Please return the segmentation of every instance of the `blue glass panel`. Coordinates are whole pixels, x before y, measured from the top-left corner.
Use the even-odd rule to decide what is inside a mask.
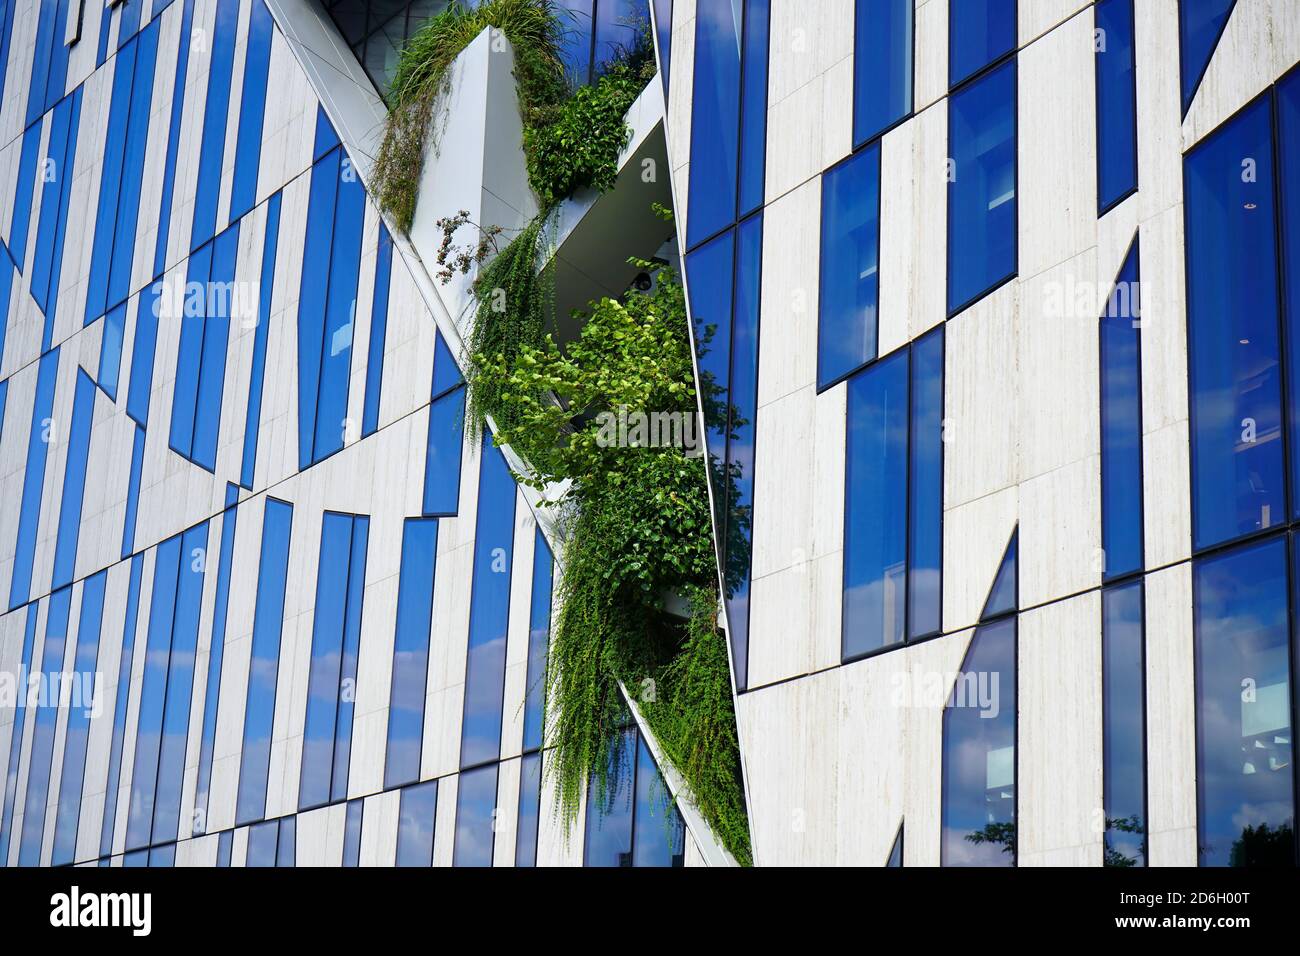
[[[310,270],[305,270],[302,277],[298,313],[298,374],[299,466],[304,469],[312,463],[321,354],[327,303],[328,283]],[[329,263],[339,174],[341,151],[333,151],[317,162],[312,168],[304,245],[304,262]]]
[[[218,202],[221,184],[233,64],[239,16],[239,0],[217,0],[214,27],[211,34],[206,103],[203,113],[203,129],[196,180],[193,221],[189,247],[194,250],[214,235]]]
[[[117,686],[114,702],[113,727],[105,792],[105,803],[101,829],[100,856],[108,856],[112,851],[127,712],[129,708],[133,657],[144,555],[136,555],[131,561],[127,601],[120,648]]]
[[[407,787],[401,791],[396,852],[396,867],[428,867],[432,865],[432,859],[438,790],[438,780],[431,781]]]
[[[482,449],[474,553],[474,572],[471,598],[461,753],[462,768],[500,757],[506,646],[517,488],[501,451],[485,439]]]
[[[88,271],[85,321],[87,325],[104,313],[108,305],[108,283],[112,263],[113,239],[122,182],[124,154],[131,103],[131,93],[138,43],[132,41],[123,46],[114,59],[112,89],[106,134],[101,163],[101,177],[92,249]]]
[[[78,368],[71,426],[69,434],[52,575],[52,587],[57,588],[70,583],[73,578],[80,529],[92,425],[94,416],[96,388],[93,380],[82,370]]]
[[[739,184],[737,216],[743,216],[761,206],[764,200],[766,159],[768,67],[770,0],[745,0],[744,25],[743,82],[741,112]]]
[[[984,621],[1016,609],[1018,605],[1018,530],[1013,532],[986,600],[979,620]]]
[[[1300,386],[1300,330],[1300,73],[1291,73],[1276,89],[1276,114],[1279,170],[1277,181],[1279,192],[1281,231],[1284,305],[1287,351],[1288,392],[1291,488],[1300,488]],[[1291,517],[1300,517],[1300,494],[1293,494]]]
[[[142,291],[136,302],[136,323],[126,410],[128,415],[142,427],[147,426],[155,357],[160,303],[161,283],[152,283]]]
[[[1180,69],[1182,109],[1186,114],[1236,0],[1179,0]]]
[[[750,555],[752,537],[755,425],[757,414],[757,392],[760,291],[762,264],[763,221],[761,214],[744,221],[737,229],[730,390],[731,434],[727,443],[728,471],[725,535],[726,592],[730,640],[737,686],[744,687],[747,681]]]
[[[268,199],[266,229],[264,238],[258,310],[246,416],[240,483],[245,488],[253,488],[259,434],[268,337],[272,302],[282,194],[278,191]]]
[[[49,166],[46,171],[31,279],[31,293],[45,317],[41,343],[42,353],[51,348],[54,323],[61,283],[60,279],[67,224],[70,212],[72,183],[79,124],[82,87],[78,87],[72,94],[60,101],[52,116],[50,139],[46,157]]]
[[[127,304],[123,302],[107,313],[104,318],[99,362],[97,376],[98,384],[112,400],[116,402],[127,311]],[[3,341],[0,337],[0,349],[3,345]],[[0,289],[0,299],[4,290]]]
[[[156,20],[139,34],[135,43],[137,50],[122,170],[122,179],[114,230],[112,261],[109,275],[106,305],[111,306],[124,302],[131,291],[131,281],[152,104],[153,87],[157,57],[159,27]]]
[[[32,729],[32,742],[28,759],[27,789],[22,822],[18,865],[23,867],[40,865],[55,735],[60,709],[57,695],[51,696],[48,692],[36,703]],[[71,588],[64,588],[51,596],[48,602],[45,639],[40,664],[46,688],[59,687],[63,669],[71,600]]]
[[[435,336],[435,356],[431,389],[431,397],[436,398],[465,381],[456,361],[439,330]]]
[[[138,514],[138,506],[143,464],[146,434],[143,428],[137,425],[134,430],[131,467],[128,482],[128,492],[124,517],[123,538],[120,557],[125,558],[133,553]]]
[[[1136,239],[1126,258],[1100,324],[1102,525],[1102,540],[1107,580],[1143,568],[1143,490],[1142,486],[1140,337],[1137,302],[1139,275],[1138,245]]]
[[[280,819],[275,863],[276,867],[291,868],[296,866],[296,817],[290,816]]]
[[[153,271],[154,275],[161,275],[167,264],[167,251],[175,183],[177,159],[181,129],[181,119],[185,102],[186,80],[193,19],[194,0],[184,0],[179,37],[179,46],[173,90],[167,149],[164,169],[159,219]],[[149,360],[152,364],[152,347],[149,351]],[[146,424],[142,419],[137,417],[139,424]]]
[[[1,239],[0,241],[0,356],[2,356],[7,332],[14,277],[16,273],[16,267]]]
[[[907,603],[909,639],[938,633],[941,628],[942,538],[943,482],[944,335],[942,326],[913,343],[911,355],[910,464]]]
[[[891,849],[889,857],[886,864],[886,868],[901,868],[903,864],[904,836],[904,827],[901,823]]]
[[[384,786],[389,789],[419,779],[432,608],[438,526],[436,519],[405,519],[394,636],[394,646]]]
[[[556,0],[555,7],[564,34],[560,52],[571,84],[575,86],[583,85],[589,81],[592,66],[593,20],[593,9],[595,0]]]
[[[685,826],[668,789],[643,738],[638,733],[636,776],[636,804],[634,812],[633,865],[639,867],[679,867],[684,865]]]
[[[908,431],[908,353],[900,351],[855,376],[848,383],[842,657],[848,659],[904,640],[907,577],[906,570]]]
[[[1017,41],[1016,0],[952,0],[949,6],[949,70],[950,86],[955,86],[1004,54],[1014,49]]]
[[[212,265],[207,306],[203,323],[203,344],[194,421],[194,430],[191,460],[210,471],[214,471],[221,413],[230,328],[234,308],[244,308],[236,299],[234,279],[239,240],[239,223],[219,235],[213,244]]]
[[[226,868],[230,867],[231,863],[233,847],[233,830],[224,830],[218,836],[218,849],[216,867]]]
[[[11,610],[27,602],[30,594],[33,559],[41,507],[49,441],[48,429],[51,423],[60,350],[56,349],[41,357],[37,374],[34,403],[28,442],[28,451],[23,478],[23,487],[8,606]]]
[[[878,142],[823,175],[818,352],[818,388],[826,388],[876,356],[879,277],[879,198],[880,148]]]
[[[136,744],[132,775],[130,800],[127,811],[126,848],[131,849],[149,844],[167,681],[167,663],[170,652],[181,556],[181,535],[162,542],[156,549],[146,648],[136,733]]]
[[[466,866],[487,867],[492,865],[495,833],[498,764],[493,763],[474,770],[462,772],[459,776],[457,798],[456,825],[453,852],[453,866]]]
[[[173,629],[168,664],[164,714],[161,729],[151,841],[155,843],[175,839],[180,835],[180,809],[192,698],[192,691],[208,540],[207,522],[187,531],[183,534]],[[193,832],[188,820],[186,830]]]
[[[972,639],[943,716],[941,863],[946,866],[1014,866],[1016,853],[1016,620],[1012,617],[978,627]]]
[[[429,414],[422,513],[431,516],[454,516],[458,511],[463,437],[465,389],[460,388],[431,402]]]
[[[1291,730],[1292,695],[1289,644],[1287,541],[1280,537],[1196,562],[1193,568],[1197,736],[1198,858],[1202,866],[1294,866],[1293,736]]]
[[[148,851],[148,868],[174,868],[177,846],[175,842],[168,845],[154,848]]]
[[[584,851],[584,867],[628,867],[632,865],[633,787],[635,752],[637,744],[637,732],[634,727],[622,731],[620,742],[612,750],[610,756],[609,788],[603,795],[596,786],[588,786]]]
[[[1105,211],[1137,187],[1137,154],[1136,91],[1134,57],[1134,0],[1100,0],[1095,7],[1097,37],[1095,54],[1097,101],[1098,197],[1099,209]]]
[[[271,45],[274,28],[272,17],[264,2],[253,1],[249,22],[231,195],[229,221],[234,221],[251,209],[255,203],[261,151]]]
[[[0,102],[4,102],[5,80],[9,60],[10,42],[13,31],[14,16],[18,3],[9,0],[3,4],[3,20],[0,24]],[[102,18],[107,21],[107,17]],[[102,63],[102,59],[98,62]]]
[[[687,228],[687,246],[692,247],[734,221],[736,217],[739,161],[739,114],[741,103],[741,76],[742,0],[699,0],[696,9],[695,57],[692,104],[691,165]]]
[[[1286,518],[1284,453],[1281,440],[1281,403],[1275,235],[1273,149],[1268,98],[1261,98],[1188,153],[1183,163],[1186,198],[1186,264],[1191,437],[1191,465],[1194,548],[1201,549],[1280,522]]]
[[[279,832],[279,823],[275,819],[255,824],[248,829],[245,867],[275,867],[276,857]]]
[[[33,203],[33,191],[42,133],[42,124],[38,122],[27,128],[23,135],[18,168],[13,208],[7,242],[7,246],[19,272],[23,271],[25,260],[30,219]]]
[[[336,801],[347,798],[355,698],[368,540],[369,517],[356,515],[353,525],[348,580],[347,614],[345,618],[340,670],[340,699],[335,731],[331,799]]]
[[[318,106],[313,152],[313,163],[331,150],[340,145],[340,140],[322,105]]]
[[[666,103],[669,87],[671,55],[672,17],[672,0],[653,0],[653,5],[655,25],[655,33],[658,55],[658,64],[662,79]]]
[[[1120,867],[1146,865],[1145,839],[1146,831],[1145,705],[1143,603],[1143,583],[1138,581],[1103,591],[1103,619],[1104,759],[1105,865]]]
[[[553,577],[553,556],[539,527],[536,533],[530,604],[530,616],[523,739],[524,751],[539,749],[543,742],[543,707],[546,690],[546,669],[551,623]]]
[[[1016,65],[1013,59],[949,98],[949,137],[951,160],[948,188],[948,308],[950,315],[964,308],[1015,273],[1017,265],[1016,142]]]
[[[540,811],[542,756],[540,752],[525,754],[521,759],[519,800],[516,833],[515,867],[535,867],[537,858],[537,842]]]
[[[343,855],[342,860],[342,867],[358,867],[360,860],[361,832],[362,827],[364,800],[354,800],[347,803],[346,808]]]
[[[347,420],[349,383],[353,342],[354,316],[358,285],[365,202],[365,191],[348,157],[344,154],[340,167],[340,181],[334,215],[327,300],[316,405],[313,460],[318,461],[342,448],[346,434],[354,434],[356,429]]]
[[[17,787],[26,721],[26,694],[18,694],[14,704],[14,713],[11,727],[10,748],[3,793],[0,797],[3,812],[0,816],[0,863],[7,865],[12,834],[12,826],[17,796]],[[27,607],[20,667],[18,676],[22,682],[27,681],[31,669],[38,610],[38,605],[34,602]]]
[[[353,515],[328,512],[323,516],[308,683],[308,695],[303,737],[298,807],[304,810],[327,803],[330,799],[336,724],[343,687],[341,681],[341,664],[349,590],[348,585],[354,522]]]
[[[725,512],[721,490],[725,476],[731,348],[732,292],[734,270],[735,230],[723,234],[687,256],[687,271],[690,277],[690,306],[694,327],[698,372],[709,453],[709,466],[715,489],[715,530],[720,534],[725,530]]]
[[[631,50],[637,44],[640,25],[648,21],[645,0],[597,0],[595,12],[595,63],[598,69],[624,51]]]
[[[63,752],[63,759],[51,861],[51,866],[73,862],[75,856],[91,716],[95,709],[95,702],[102,690],[97,684],[97,666],[107,571],[102,571],[84,581],[79,621]]]
[[[237,508],[238,487],[228,483],[224,510],[221,517],[221,535],[208,661],[198,769],[194,803],[195,815],[192,828],[195,835],[206,833],[208,804],[223,664],[231,570],[238,513]]]
[[[379,227],[379,236],[367,358],[362,427],[362,437],[371,434],[378,428],[382,383],[392,257],[392,239],[386,227],[381,223]]]
[[[170,302],[161,297],[157,299],[159,313],[166,313],[166,318],[174,322],[177,304],[181,305],[181,322],[168,447],[187,458],[191,457],[194,441],[194,416],[198,398],[204,340],[204,330],[214,245],[209,244],[190,255],[187,265],[184,298],[172,296]]]
[[[125,853],[122,858],[122,867],[126,867],[130,868],[139,867],[143,868],[148,866],[149,851],[146,849],[143,849]]]
[[[267,497],[264,514],[261,552],[252,636],[236,816],[236,823],[240,824],[261,818],[265,812],[285,597],[293,510],[291,503]]]
[[[854,70],[854,144],[861,144],[894,124],[912,111],[913,37],[913,0],[856,0]]]

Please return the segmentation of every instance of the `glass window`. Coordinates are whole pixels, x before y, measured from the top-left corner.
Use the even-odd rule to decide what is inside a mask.
[[[236,149],[232,182],[229,219],[235,220],[255,206],[260,160],[273,30],[273,19],[265,4],[253,4],[248,23]]]
[[[41,508],[49,442],[45,440],[46,424],[52,417],[59,357],[57,348],[41,356],[38,367],[26,462],[23,474],[22,494],[9,597],[9,609],[13,610],[27,602],[30,596],[32,568]]]
[[[453,853],[453,866],[468,866],[487,867],[492,865],[497,812],[496,808],[498,765],[494,763],[472,770],[462,772],[459,776],[457,799],[456,826]]]
[[[520,772],[521,776],[517,823],[515,867],[536,867],[537,857],[541,791],[542,757],[540,751],[523,755]]]
[[[671,794],[657,767],[644,738],[638,733],[636,776],[636,803],[634,812],[633,865],[639,867],[679,867],[684,866],[685,827]]]
[[[763,205],[765,189],[765,168],[769,41],[770,0],[745,0],[743,36],[741,123],[739,153],[738,217],[742,217]]]
[[[351,746],[345,750],[343,767],[335,767],[336,740],[346,722],[350,744],[350,705],[344,722],[343,702],[350,699],[354,690],[344,671],[345,646],[350,644],[351,679],[355,680],[355,645],[359,638],[360,606],[364,582],[365,551],[369,518],[326,511],[323,518],[315,604],[299,792],[299,808],[305,810],[328,803],[335,793],[346,796],[347,761]]]
[[[530,594],[530,625],[529,629],[526,695],[524,717],[523,751],[538,750],[543,745],[543,704],[546,691],[546,666],[549,646],[552,600],[553,556],[539,527],[535,535],[532,586]]]
[[[424,710],[430,640],[438,526],[436,519],[408,519],[404,522],[395,629],[385,770],[385,788],[415,781],[419,779],[424,720]]]
[[[1185,114],[1191,102],[1236,0],[1179,0],[1180,75],[1181,79],[1182,109]]]
[[[672,18],[672,0],[652,0],[653,4],[657,43],[658,47],[658,61],[662,79],[666,102],[668,96],[671,58]]]
[[[1293,743],[1292,739],[1288,599],[1287,541],[1280,536],[1267,541],[1202,559],[1193,564],[1197,735],[1198,848],[1200,865],[1216,866],[1294,865]]]
[[[597,0],[595,23],[595,64],[599,68],[623,52],[633,49],[638,42],[640,30],[649,21],[646,0]]]
[[[55,866],[73,862],[75,856],[91,718],[94,703],[101,691],[97,684],[97,666],[107,571],[101,571],[85,581],[79,618],[72,681],[73,693],[69,699],[51,864]]]
[[[507,632],[517,487],[502,452],[486,438],[482,445],[474,553],[474,570],[471,596],[460,763],[463,768],[499,758],[500,750]]]
[[[951,96],[949,102],[948,241],[948,312],[955,314],[1016,273],[1017,246],[1016,167],[1016,66],[1013,59]]]
[[[896,835],[886,863],[886,868],[901,868],[903,864],[904,836],[904,825],[900,824],[899,829]]]
[[[941,631],[942,520],[943,500],[944,334],[942,325],[911,345],[910,455],[907,602],[908,639],[914,639]]]
[[[276,866],[277,847],[279,832],[279,822],[274,819],[255,824],[248,829],[245,867],[272,867]]]
[[[905,640],[908,435],[908,352],[903,349],[849,380],[848,391],[842,656],[847,659]]]
[[[1105,578],[1109,580],[1143,568],[1143,505],[1140,342],[1138,299],[1139,279],[1138,242],[1135,238],[1122,267],[1100,323],[1102,527]]]
[[[401,791],[396,853],[396,865],[400,867],[428,867],[432,865],[432,860],[438,791],[438,780],[431,780],[427,782],[406,787]]]
[[[348,802],[346,806],[344,841],[342,863],[343,867],[358,867],[360,860],[361,832],[363,820],[364,800],[357,799]]]
[[[877,348],[877,315],[879,284],[879,207],[880,147],[878,142],[823,174],[822,186],[821,253],[818,352],[818,389],[825,389],[875,357]]]
[[[1193,522],[1193,546],[1199,550],[1276,524],[1286,518],[1284,460],[1281,438],[1281,401],[1275,236],[1273,150],[1268,97],[1261,97],[1185,156],[1186,231]]]
[[[913,0],[856,0],[854,69],[855,73],[853,142],[861,145],[912,112],[913,36]]]
[[[23,745],[25,724],[26,694],[18,694],[14,704],[14,715],[10,731],[10,748],[3,793],[0,797],[3,813],[0,817],[0,862],[8,864],[21,756]],[[34,603],[27,606],[19,676],[26,678],[31,668],[38,611],[38,605]]]
[[[199,154],[190,249],[195,248],[213,237],[221,188],[232,74],[240,9],[239,0],[217,0],[215,26],[212,32],[210,62],[208,72],[201,145]]]
[[[1018,577],[1017,573],[1018,529],[1012,533],[980,617],[981,623],[1016,609],[1018,605]]]
[[[101,827],[100,856],[111,855],[117,812],[117,805],[127,713],[130,700],[132,668],[144,555],[132,557],[120,653],[116,694],[114,700],[113,727],[110,748],[104,808]],[[4,845],[0,843],[0,859],[5,859]]]
[[[1145,710],[1143,584],[1140,579],[1129,584],[1102,591],[1103,645],[1104,810],[1106,827],[1104,861],[1106,866],[1125,867],[1146,865],[1146,815]]]
[[[261,818],[265,813],[277,684],[290,547],[293,506],[287,502],[268,497],[265,504],[260,561],[253,624],[236,815],[236,823],[240,824]]]
[[[1017,21],[1016,0],[949,0],[949,62],[950,86],[957,85],[1017,46]]]
[[[620,742],[611,751],[609,759],[608,786],[603,794],[596,785],[588,786],[586,822],[586,837],[584,845],[584,867],[628,867],[632,865],[633,773],[637,735],[635,728],[627,728],[622,733]]]
[[[280,819],[275,863],[275,867],[291,868],[296,866],[296,817],[290,816]]]
[[[733,278],[734,273],[735,231],[729,230],[687,256],[687,271],[690,277],[690,308],[695,331],[698,370],[709,453],[709,466],[716,485],[725,475],[727,438],[728,434]],[[714,498],[716,528],[720,535],[725,526],[723,496],[719,491]]]
[[[977,627],[943,715],[941,863],[946,866],[1014,866],[1016,857],[1016,618],[1008,617]]]
[[[1099,0],[1095,7],[1096,26],[1095,51],[1099,211],[1104,212],[1137,188],[1137,155],[1136,94],[1134,52],[1134,0]]]
[[[216,866],[220,868],[227,868],[231,866],[234,830],[224,830],[218,836],[218,846]]]
[[[392,238],[385,225],[380,223],[367,359],[363,411],[362,436],[371,434],[378,429],[381,393],[392,260]]]
[[[1300,72],[1293,72],[1276,87],[1276,112],[1279,172],[1278,178],[1283,274],[1283,300],[1288,358],[1290,465],[1293,489],[1300,488],[1300,363]],[[1300,519],[1300,495],[1293,495],[1291,517]]]
[[[67,440],[67,450],[52,573],[52,587],[57,588],[72,583],[79,537],[81,529],[87,465],[97,389],[92,378],[78,367],[71,425]]]
[[[258,323],[254,335],[253,356],[250,377],[241,469],[240,484],[249,490],[253,487],[261,417],[261,410],[272,302],[282,194],[276,191],[267,201],[267,219],[264,237],[259,296]]]
[[[589,82],[592,67],[593,13],[596,0],[556,0],[556,7],[563,34],[561,54],[571,85],[578,86]]]
[[[458,387],[430,403],[428,427],[422,513],[431,516],[453,516],[458,512],[465,410],[465,388]]]
[[[57,700],[47,698],[36,702],[32,733],[32,742],[28,759],[28,777],[22,822],[18,866],[40,866],[57,721],[61,709]],[[57,686],[63,669],[64,655],[68,631],[72,588],[66,587],[49,597],[47,608],[46,633],[40,663],[46,687]]]
[[[696,9],[694,84],[692,101],[691,169],[687,224],[687,245],[693,247],[736,220],[741,96],[742,0],[699,0]]]

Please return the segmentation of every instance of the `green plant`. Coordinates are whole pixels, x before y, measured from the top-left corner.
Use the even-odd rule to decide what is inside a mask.
[[[704,459],[685,443],[632,441],[611,424],[630,417],[676,416],[671,421],[695,421],[696,397],[683,293],[671,270],[637,261],[639,267],[658,270],[652,292],[594,302],[578,339],[563,352],[548,335],[541,346],[523,345],[513,358],[479,354],[478,385],[509,410],[498,418],[497,441],[519,450],[530,467],[519,479],[538,488],[568,478],[568,490],[555,506],[561,508],[561,573],[548,674],[548,773],[556,783],[557,807],[567,824],[576,818],[586,783],[604,801],[621,773],[616,743],[627,718],[618,683],[637,691],[644,714],[688,786],[693,800],[738,861],[750,860],[726,647],[716,627],[716,570]],[[694,613],[685,625],[662,607],[665,592],[688,593]],[[657,689],[649,698],[638,693],[646,685]]]
[[[488,0],[472,9],[455,2],[412,35],[403,47],[389,93],[390,111],[373,169],[371,187],[381,207],[392,215],[403,232],[410,229],[427,145],[436,114],[446,92],[451,64],[463,49],[486,28],[493,27],[509,40],[514,50],[520,108],[525,126],[540,124],[568,92],[560,52],[564,34],[555,13],[554,0]]]
[[[549,122],[525,128],[524,145],[530,182],[544,208],[569,196],[580,187],[592,187],[602,192],[612,189],[617,177],[619,157],[632,132],[625,121],[625,115],[654,73],[653,51],[647,38],[636,47],[607,64],[604,72],[593,84],[580,87],[553,111]]]
[[[514,368],[524,350],[541,346],[544,340],[544,324],[553,310],[554,292],[554,265],[543,253],[547,221],[541,215],[532,221],[507,245],[484,265],[474,283],[475,313],[466,344],[469,360],[467,367],[468,392],[467,421],[471,440],[477,440],[487,416],[492,415],[499,429],[511,428],[515,419],[515,407],[504,400],[499,377],[482,375],[482,368],[493,363],[498,367]],[[548,262],[539,270],[537,262],[546,257]]]

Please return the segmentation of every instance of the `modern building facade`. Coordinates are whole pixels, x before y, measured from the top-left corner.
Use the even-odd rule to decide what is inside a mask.
[[[709,454],[737,479],[716,531],[753,853],[757,865],[1294,865],[1297,523],[1300,506],[1300,71],[1300,10],[1289,0],[565,0],[570,78],[585,83],[646,17],[661,74],[633,105],[616,188],[569,198],[556,215],[557,314],[630,287],[629,254],[681,259],[694,327],[726,330],[698,355],[697,375],[724,386],[730,421],[705,423]],[[435,281],[436,220],[466,209],[476,222],[514,228],[532,218],[509,47],[485,32],[457,60],[438,150],[427,163],[409,236],[386,223],[367,191],[397,49],[443,2],[324,0],[8,0],[0,22],[0,755],[0,865],[724,865],[731,863],[633,708],[623,738],[629,776],[610,808],[588,806],[571,833],[552,815],[539,696],[559,567],[557,530],[538,493],[514,482],[515,452],[463,436],[467,280]],[[651,201],[674,207],[675,227],[651,214]]]

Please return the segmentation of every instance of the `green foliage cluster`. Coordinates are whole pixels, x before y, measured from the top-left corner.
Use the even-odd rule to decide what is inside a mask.
[[[544,213],[579,187],[592,186],[604,192],[613,186],[618,170],[618,158],[630,134],[623,116],[656,71],[648,26],[641,30],[637,44],[607,63],[594,84],[569,90],[560,53],[565,30],[556,12],[555,0],[487,0],[475,9],[455,2],[410,37],[402,49],[389,95],[390,109],[374,168],[372,188],[382,208],[389,212],[403,231],[410,230],[427,146],[447,86],[450,66],[460,52],[487,26],[499,30],[512,44],[529,180]]]
[[[623,770],[617,760],[618,731],[627,719],[619,682],[630,690],[706,819],[739,862],[751,862],[726,648],[716,624],[718,601],[705,463],[679,444],[622,445],[608,441],[610,413],[695,412],[696,397],[683,292],[670,268],[658,268],[653,291],[594,303],[579,338],[563,352],[548,335],[540,347],[524,346],[513,360],[480,355],[479,380],[507,409],[496,437],[521,453],[531,469],[519,479],[538,488],[567,478],[572,483],[557,506],[562,512],[562,566],[547,679],[548,772],[556,782],[558,808],[567,823],[577,818],[586,782],[596,788],[596,799],[607,799]],[[690,595],[693,613],[686,625],[665,611],[662,600],[668,591]]]
[[[564,31],[556,15],[554,0],[485,0],[478,8],[453,2],[408,39],[402,50],[389,94],[390,110],[374,166],[371,187],[381,207],[391,214],[402,231],[410,230],[427,143],[439,105],[447,91],[450,67],[461,51],[487,27],[495,28],[511,42],[515,57],[515,69],[521,113],[526,127],[542,120],[568,93],[561,52]]]

